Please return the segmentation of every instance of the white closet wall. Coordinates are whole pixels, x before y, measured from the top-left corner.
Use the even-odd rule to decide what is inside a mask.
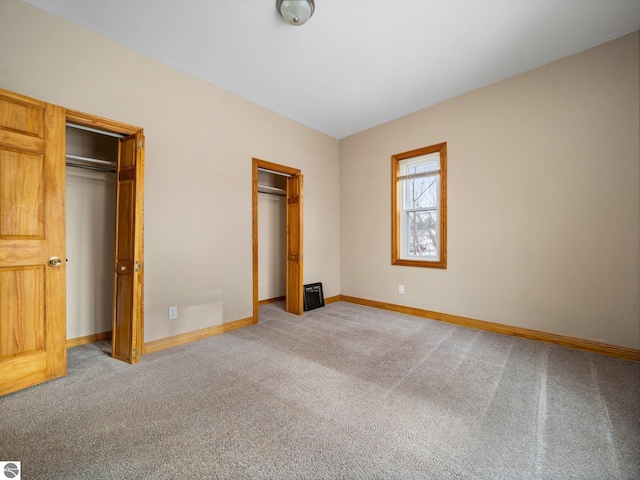
[[[286,197],[274,195],[258,193],[258,246],[259,252],[258,275],[258,290],[259,300],[265,300],[285,296],[286,292],[286,279],[285,275],[286,261],[286,242]]]
[[[258,296],[260,301],[286,296],[286,177],[268,172],[258,171],[258,191],[263,193],[258,193]]]
[[[66,228],[67,288],[66,292],[67,310],[67,339],[82,337],[112,330],[114,276],[116,173],[91,170],[66,166]],[[117,140],[105,138],[67,128],[67,153],[95,158],[111,160],[117,155]]]

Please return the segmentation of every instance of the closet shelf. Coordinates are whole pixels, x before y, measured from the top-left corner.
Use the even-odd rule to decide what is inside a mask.
[[[102,130],[89,127],[68,122],[66,122],[66,126],[76,129],[108,136],[118,138],[124,138],[124,135]]]

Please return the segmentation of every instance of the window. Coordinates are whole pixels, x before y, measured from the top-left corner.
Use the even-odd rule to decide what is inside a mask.
[[[441,268],[447,268],[446,229],[446,142],[391,156],[392,164],[392,265],[398,265]]]

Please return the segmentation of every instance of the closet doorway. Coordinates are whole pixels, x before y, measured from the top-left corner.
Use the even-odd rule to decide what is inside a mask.
[[[284,281],[285,311],[298,315],[303,315],[303,176],[299,169],[283,166],[254,158],[252,176],[252,222],[253,238],[252,242],[253,258],[253,322],[257,323],[259,319],[260,291],[260,260],[269,255],[278,256],[278,252],[261,252],[259,235],[260,209],[259,201],[260,195],[267,194],[281,196],[284,204],[282,215],[284,219]],[[274,266],[273,271],[275,276],[279,277],[278,270],[279,266]],[[278,244],[272,247],[279,250]]]
[[[119,134],[116,168],[115,246],[111,273],[114,277],[112,341],[113,357],[132,363],[137,362],[143,346],[143,179],[144,138],[142,129],[74,111],[0,88],[0,306],[0,396],[63,376],[67,372],[66,301],[66,276],[65,149],[67,124]]]
[[[113,272],[115,245],[116,169],[120,135],[86,128],[67,122],[65,132],[66,145],[65,149],[66,169],[65,174],[66,192],[65,197],[66,227],[66,329],[67,347],[102,340],[110,340],[112,336],[114,277]]]
[[[85,171],[83,184],[85,192],[88,180],[107,194],[91,205],[98,210],[94,219],[96,228],[91,232],[85,226],[78,228],[90,237],[82,239],[72,230],[88,207],[67,205],[67,212],[78,212],[78,217],[67,219],[68,243],[68,287],[93,282],[99,292],[93,292],[92,306],[94,327],[84,327],[103,330],[111,327],[112,357],[130,363],[136,363],[143,351],[144,333],[143,306],[143,208],[144,136],[141,128],[66,109],[66,145],[67,185],[71,184],[75,169]],[[82,314],[81,292],[69,292],[68,328],[72,328],[72,322],[82,322],[75,315]],[[82,242],[84,249],[93,254],[94,265],[82,264],[81,248],[73,248],[73,240]],[[102,238],[102,245],[97,241],[101,232],[112,238]]]

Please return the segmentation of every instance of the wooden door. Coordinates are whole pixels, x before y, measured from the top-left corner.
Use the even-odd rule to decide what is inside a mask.
[[[303,315],[303,218],[302,214],[303,204],[303,174],[297,174],[287,179],[287,190],[286,194],[287,198],[286,215],[286,251],[287,255],[286,270],[286,312],[293,313],[299,315]]]
[[[112,357],[131,363],[136,363],[142,353],[143,341],[143,276],[142,272],[143,258],[143,183],[144,137],[140,132],[120,140],[118,162],[116,202],[116,238],[115,271],[114,312],[112,343]]]
[[[62,376],[66,375],[65,222],[65,112],[62,108],[0,89],[0,396]]]

